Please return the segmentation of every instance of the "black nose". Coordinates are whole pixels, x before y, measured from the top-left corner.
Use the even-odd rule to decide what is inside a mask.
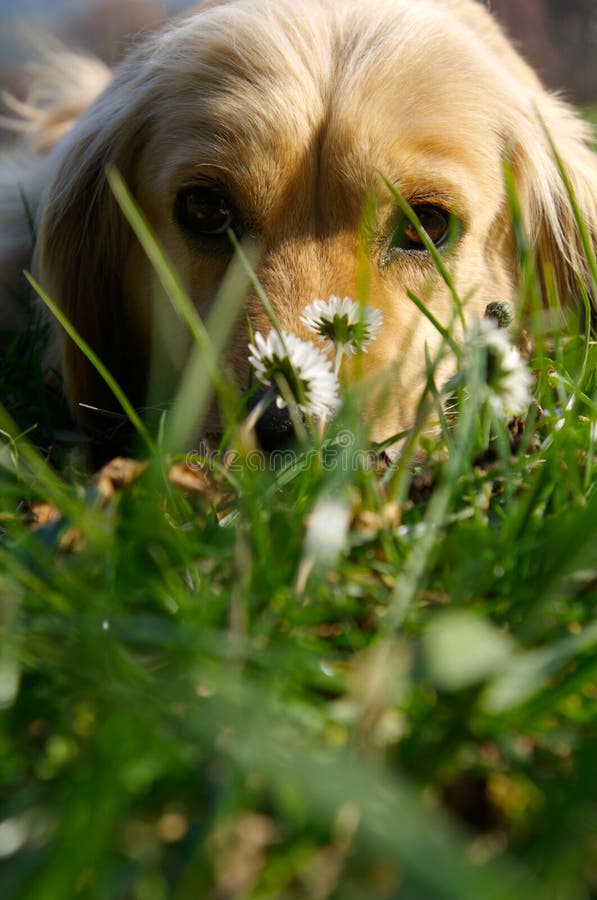
[[[261,448],[268,452],[286,447],[291,444],[295,436],[294,428],[287,407],[279,408],[274,400],[268,407],[256,423],[255,430]],[[253,409],[266,393],[267,389],[262,389],[252,395],[248,403],[249,411]]]

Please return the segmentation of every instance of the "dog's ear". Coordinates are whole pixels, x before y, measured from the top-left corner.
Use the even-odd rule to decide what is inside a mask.
[[[592,304],[593,319],[597,314],[597,299],[577,218],[583,222],[592,254],[597,251],[597,155],[592,146],[592,129],[573,109],[557,98],[542,91],[536,94],[536,99],[516,137],[511,159],[518,196],[530,244],[535,250],[540,271],[545,274],[544,281],[552,279],[559,302],[565,307],[576,303],[582,308],[582,286],[586,290]],[[572,196],[579,215],[575,215]]]
[[[597,159],[592,128],[566,102],[546,91],[535,73],[520,55],[495,18],[482,4],[468,0],[442,0],[458,18],[469,27],[505,69],[502,80],[504,84],[510,83],[510,103],[505,115],[508,122],[504,136],[507,156],[512,165],[518,197],[525,222],[527,235],[536,252],[540,270],[551,275],[561,305],[581,302],[578,279],[587,291],[593,305],[593,318],[597,319],[597,300],[569,195],[552,148],[553,143],[569,182],[593,249],[597,249]]]
[[[144,130],[150,118],[148,92],[136,89],[134,66],[122,67],[115,79],[82,117],[64,140],[56,176],[47,193],[40,218],[34,267],[44,289],[125,390],[134,403],[143,402],[140,373],[143,369],[143,350],[130,323],[122,288],[127,250],[133,238],[108,184],[106,173],[109,166],[116,166],[126,181],[133,180],[135,160],[145,140]],[[76,419],[88,427],[97,427],[106,422],[80,404],[110,410],[116,405],[111,393],[91,363],[60,330],[58,334],[59,354],[66,392]]]

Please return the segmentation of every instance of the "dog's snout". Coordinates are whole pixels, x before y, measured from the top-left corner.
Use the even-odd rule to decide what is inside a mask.
[[[260,445],[263,450],[269,452],[286,447],[293,441],[295,433],[291,418],[287,407],[280,408],[273,401],[260,417],[255,426],[255,431]],[[249,408],[253,410],[263,397],[267,389],[255,392],[249,401]]]

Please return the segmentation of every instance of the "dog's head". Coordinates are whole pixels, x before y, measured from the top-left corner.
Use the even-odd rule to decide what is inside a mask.
[[[123,63],[107,89],[68,136],[57,176],[49,191],[41,224],[38,257],[41,282],[135,401],[142,405],[156,332],[168,345],[174,370],[183,368],[189,344],[183,333],[156,323],[156,280],[151,267],[123,219],[106,181],[106,167],[115,166],[127,182],[201,314],[207,313],[233,253],[226,229],[257,238],[262,250],[257,274],[282,328],[308,338],[299,314],[315,298],[354,295],[365,246],[368,257],[367,302],[383,312],[384,325],[363,361],[364,376],[381,373],[377,402],[371,404],[372,438],[382,440],[411,423],[424,379],[426,356],[439,344],[438,332],[407,297],[408,290],[422,299],[441,323],[457,332],[454,302],[417,233],[399,207],[384,179],[409,203],[446,262],[468,318],[480,317],[489,301],[516,299],[519,263],[503,175],[503,160],[509,158],[526,227],[542,268],[550,272],[562,303],[573,302],[582,283],[590,289],[579,236],[547,134],[555,140],[593,243],[597,236],[597,166],[584,124],[566,105],[546,93],[485,10],[472,0],[371,0],[309,0],[303,3],[235,0],[206,8],[150,40]],[[100,378],[71,343],[64,342],[62,363],[71,404],[110,405]],[[267,331],[270,326],[257,296],[247,297],[247,323],[235,335],[227,356],[242,389],[248,382],[247,346],[249,329]]]

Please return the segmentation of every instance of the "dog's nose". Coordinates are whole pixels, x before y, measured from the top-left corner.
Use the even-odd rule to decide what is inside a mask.
[[[261,448],[268,452],[286,447],[293,441],[295,434],[294,428],[287,407],[279,408],[274,400],[268,407],[258,420],[255,426],[255,431]],[[263,397],[267,389],[256,392],[250,399],[248,405],[251,411]]]

